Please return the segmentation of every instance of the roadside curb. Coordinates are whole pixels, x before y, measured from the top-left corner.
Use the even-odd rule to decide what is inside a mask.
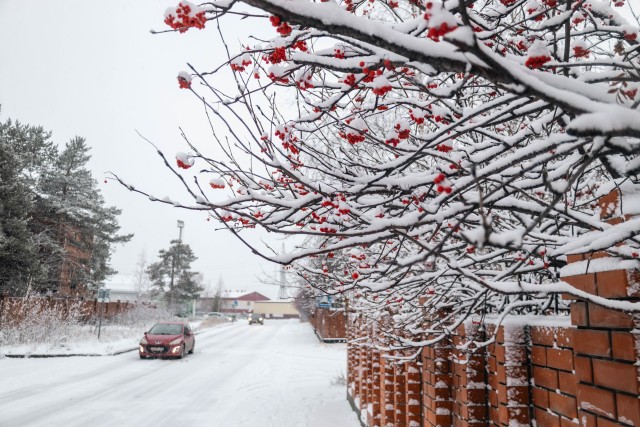
[[[3,358],[45,358],[68,357],[94,357],[113,356],[134,351],[138,348],[136,347],[127,349],[105,354],[87,353],[81,353],[59,354],[6,354],[0,355],[0,359]]]

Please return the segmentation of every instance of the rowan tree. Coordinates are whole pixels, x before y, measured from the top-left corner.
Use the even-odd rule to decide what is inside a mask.
[[[384,312],[392,314],[396,326],[423,336],[445,337],[463,321],[492,314],[544,312],[558,308],[557,294],[567,293],[619,309],[639,311],[638,303],[610,301],[571,287],[559,278],[568,254],[604,251],[630,268],[638,267],[640,219],[611,224],[600,219],[599,197],[615,189],[622,189],[625,208],[620,214],[636,214],[640,143],[640,52],[638,22],[632,25],[619,11],[631,10],[626,1],[570,0],[508,0],[450,1],[416,0],[319,1],[245,0],[194,5],[184,2],[166,12],[165,21],[175,32],[203,28],[215,20],[230,57],[214,70],[199,70],[192,66],[178,74],[178,85],[203,103],[222,157],[213,157],[183,134],[187,151],[161,156],[193,200],[187,204],[160,200],[146,191],[127,186],[160,202],[208,212],[242,240],[241,230],[258,227],[278,234],[314,236],[321,242],[283,255],[251,248],[272,261],[296,265],[302,275],[315,273],[331,280],[311,280],[325,292],[348,292],[354,308],[374,318]],[[225,42],[224,24],[237,17],[274,29],[270,40],[246,40],[236,49]],[[332,254],[343,262],[340,268],[319,272],[316,261]],[[427,329],[423,329],[425,313],[439,313]],[[236,87],[219,83],[231,72]]]

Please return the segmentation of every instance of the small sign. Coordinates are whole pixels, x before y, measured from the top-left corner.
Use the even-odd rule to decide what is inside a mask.
[[[110,298],[110,289],[99,289],[98,292],[98,300],[109,300]]]
[[[324,296],[317,297],[316,305],[320,308],[331,308],[332,304],[332,296],[328,295],[324,295]]]

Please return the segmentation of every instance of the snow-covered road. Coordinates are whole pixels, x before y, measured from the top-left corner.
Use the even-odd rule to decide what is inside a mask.
[[[249,326],[244,322],[203,332],[197,336],[195,353],[182,360],[140,360],[136,351],[115,356],[36,359],[0,359],[0,427],[55,426],[181,426],[270,427],[359,427],[358,421],[345,399],[345,385],[331,385],[339,375],[346,372],[345,349],[343,344],[319,344],[310,326],[294,320],[273,320],[261,325]]]

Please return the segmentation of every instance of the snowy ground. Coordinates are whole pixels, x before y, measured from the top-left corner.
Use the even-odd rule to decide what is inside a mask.
[[[140,360],[136,352],[100,357],[67,357],[40,359],[0,359],[0,426],[134,426],[139,427],[185,425],[189,426],[270,427],[358,427],[359,423],[346,400],[345,386],[331,384],[346,371],[345,344],[319,344],[309,325],[295,320],[274,320],[251,326],[241,322],[203,332],[197,336],[195,353],[182,360]]]

